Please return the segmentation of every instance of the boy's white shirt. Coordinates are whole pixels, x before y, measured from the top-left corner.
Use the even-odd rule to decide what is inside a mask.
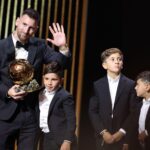
[[[139,125],[139,130],[138,128],[139,132],[140,133],[144,131],[146,131],[146,134],[148,134],[146,130],[145,129],[145,124],[146,118],[148,111],[148,110],[150,106],[150,98],[147,100],[143,99],[143,104],[140,111],[139,122],[138,121]]]
[[[114,79],[108,75],[107,75],[109,86],[110,93],[112,105],[112,109],[113,111],[115,101],[116,95],[117,90],[120,78],[120,75],[118,76]],[[112,115],[112,117],[113,117],[113,116]]]
[[[44,89],[44,90],[40,92],[39,97],[39,101],[40,117],[40,127],[44,133],[46,133],[50,132],[50,130],[48,126],[48,120],[49,108],[53,98],[56,92],[57,91],[48,92],[47,89]]]
[[[110,93],[112,106],[112,110],[113,110],[115,102],[117,90],[120,79],[120,75],[119,75],[114,79],[107,74],[107,75],[109,86]],[[123,129],[121,128],[118,130],[124,134],[126,134],[126,131]],[[113,115],[112,113],[112,117],[113,119]]]

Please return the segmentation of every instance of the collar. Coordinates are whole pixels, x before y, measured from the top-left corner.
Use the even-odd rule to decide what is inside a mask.
[[[120,77],[120,75],[118,75],[115,79],[111,77],[108,75],[107,76],[109,82],[113,82],[114,83],[119,81]]]
[[[19,39],[15,37],[14,33],[12,33],[12,38],[15,48],[16,46],[17,41],[19,41],[21,43]],[[29,42],[25,43],[26,44]],[[23,43],[23,45],[24,45],[24,44]]]
[[[43,94],[54,95],[55,94],[57,90],[51,91],[49,91],[45,88],[43,92]]]
[[[13,32],[12,34],[12,38],[15,48],[16,46],[17,39],[15,39]]]
[[[149,104],[150,106],[150,97],[149,99],[145,100],[147,99],[143,99],[143,104]]]

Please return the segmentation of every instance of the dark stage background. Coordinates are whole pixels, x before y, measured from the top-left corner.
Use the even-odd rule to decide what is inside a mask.
[[[150,22],[149,24],[150,13],[149,4],[143,1],[131,0],[114,0],[116,1],[110,0],[101,1],[99,0],[89,0],[88,16],[87,29],[86,43],[85,54],[85,68],[84,73],[83,94],[81,114],[80,128],[79,145],[79,150],[95,150],[94,132],[89,120],[88,115],[88,108],[90,93],[92,82],[103,76],[105,72],[104,71],[101,66],[100,57],[100,53],[107,48],[114,47],[118,47],[123,51],[124,55],[124,68],[122,72],[127,76],[135,80],[136,75],[140,72],[146,70],[150,70],[150,65],[149,61],[150,57],[149,53],[150,49],[150,37],[149,39],[150,31]]]

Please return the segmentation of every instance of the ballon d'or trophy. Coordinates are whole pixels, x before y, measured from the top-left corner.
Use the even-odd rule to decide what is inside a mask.
[[[13,61],[12,61],[9,66],[9,70],[10,76],[12,79],[14,83],[15,84],[20,86],[17,89],[16,87],[16,92],[20,92],[22,90],[28,92],[32,92],[37,90],[41,88],[40,87],[36,80],[34,78],[33,80],[34,73],[34,69],[32,65],[26,60],[22,59],[17,59]]]

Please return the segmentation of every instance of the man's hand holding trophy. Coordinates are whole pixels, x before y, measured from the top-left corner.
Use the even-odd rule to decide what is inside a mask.
[[[13,81],[16,86],[15,87],[15,92],[23,92],[27,93],[36,91],[36,90],[40,89],[40,87],[36,80],[34,78],[33,80],[34,73],[34,69],[32,65],[26,60],[22,59],[17,59],[13,61],[12,61],[9,66],[9,71],[10,77],[11,77]]]

